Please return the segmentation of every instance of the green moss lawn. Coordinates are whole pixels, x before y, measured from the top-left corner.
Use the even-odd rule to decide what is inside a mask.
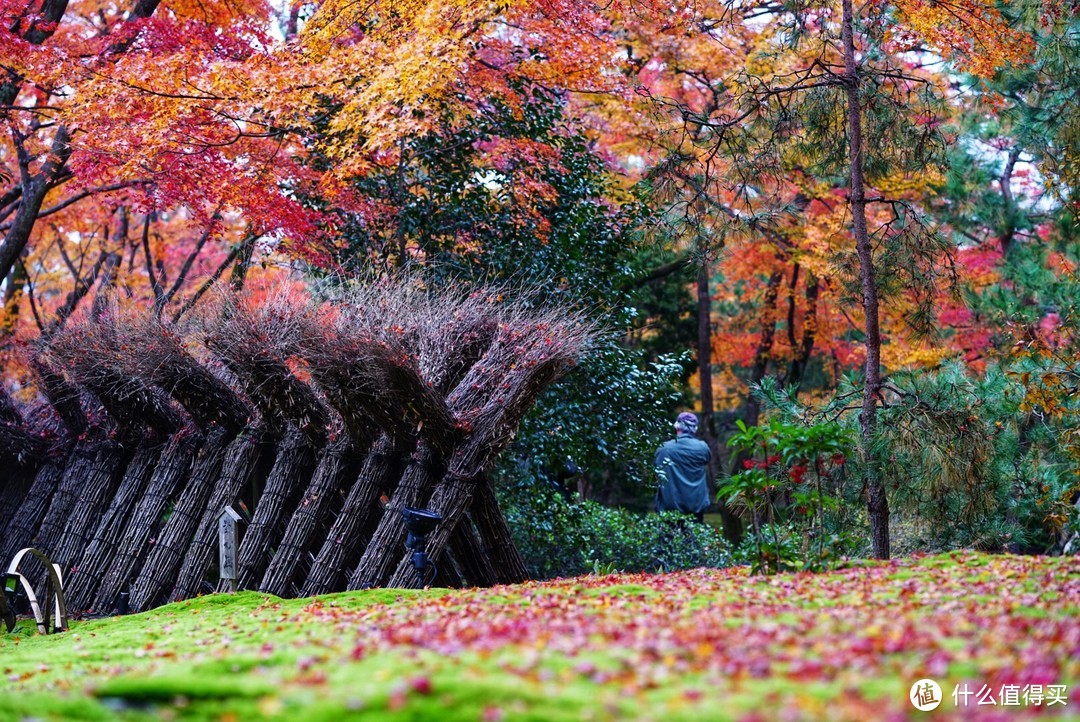
[[[65,635],[40,636],[25,622],[11,635],[0,635],[0,720],[215,720],[228,721],[463,720],[707,720],[1072,719],[1080,720],[1080,559],[952,554],[865,564],[829,573],[750,577],[744,569],[704,570],[658,575],[613,575],[472,591],[363,591],[290,601],[251,592],[199,598],[142,614],[73,624]],[[915,711],[907,697],[913,682],[926,676],[941,684],[943,703],[932,712]],[[972,691],[966,706],[954,703],[953,689]]]

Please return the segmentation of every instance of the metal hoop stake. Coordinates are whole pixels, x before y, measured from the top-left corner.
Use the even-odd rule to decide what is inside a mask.
[[[14,592],[15,583],[21,584],[33,611],[39,632],[43,634],[49,634],[50,621],[53,623],[53,632],[62,632],[68,629],[67,609],[64,600],[62,574],[60,567],[49,559],[44,553],[32,548],[24,548],[15,555],[7,569],[5,591]],[[44,564],[47,574],[45,588],[45,605],[43,609],[29,581],[18,569],[23,559],[28,554],[35,556]],[[14,608],[8,611],[13,619]],[[11,631],[14,625],[10,624],[7,631]]]

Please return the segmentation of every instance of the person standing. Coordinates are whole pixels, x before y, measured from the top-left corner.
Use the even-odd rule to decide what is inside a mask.
[[[677,417],[674,425],[676,437],[661,446],[656,452],[655,467],[660,483],[656,499],[657,511],[677,511],[693,516],[698,523],[703,521],[704,512],[710,505],[706,469],[711,460],[711,453],[707,443],[697,438],[698,420],[694,413],[684,412]]]

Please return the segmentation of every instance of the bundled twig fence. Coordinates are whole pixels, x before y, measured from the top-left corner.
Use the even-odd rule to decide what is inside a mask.
[[[576,315],[505,301],[493,292],[430,291],[411,281],[362,287],[318,303],[296,291],[222,298],[182,326],[169,326],[154,314],[101,309],[43,342],[34,360],[42,404],[32,415],[0,391],[0,551],[6,555],[31,543],[65,565],[69,603],[75,611],[111,612],[124,591],[131,609],[143,609],[216,588],[216,519],[226,504],[240,510],[247,523],[238,552],[238,585],[285,596],[308,595],[350,588],[420,585],[404,545],[403,506],[428,506],[444,518],[429,538],[427,551],[439,567],[439,583],[482,585],[523,580],[526,574],[486,475],[544,388],[571,367],[591,338],[592,326]]]

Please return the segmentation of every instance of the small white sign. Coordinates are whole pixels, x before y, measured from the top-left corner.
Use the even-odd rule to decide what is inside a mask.
[[[218,519],[219,543],[219,561],[220,577],[224,580],[235,580],[237,576],[237,522],[242,518],[235,510],[227,506],[223,510]]]

